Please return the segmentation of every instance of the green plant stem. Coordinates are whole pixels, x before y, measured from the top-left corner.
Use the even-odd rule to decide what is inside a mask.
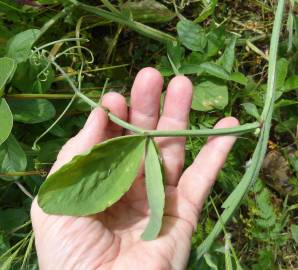
[[[38,148],[37,144],[54,126],[63,118],[63,117],[69,109],[75,100],[76,96],[76,94],[74,94],[70,101],[63,111],[55,121],[39,136],[35,140],[32,147],[33,150],[39,150],[39,146]]]
[[[78,96],[93,108],[95,108],[99,107],[98,103],[90,99],[77,89],[77,88],[73,82],[70,78],[58,64],[52,59],[51,62],[56,68],[56,69],[60,71],[61,73],[65,78],[68,82],[71,87],[74,91],[77,96]],[[110,120],[123,127],[124,128],[136,133],[144,133],[144,130],[141,129],[137,127],[126,122],[119,118],[115,115],[110,112],[105,108],[103,108],[107,113]]]
[[[98,107],[97,103],[90,99],[77,89],[77,88],[74,83],[62,68],[54,61],[54,57],[50,57],[53,59],[50,59],[51,63],[55,66],[57,70],[59,70],[61,74],[65,77],[71,87],[74,91],[77,96],[78,96],[93,108],[94,108]]]
[[[0,5],[2,5],[15,11],[22,13],[24,13],[24,11],[13,6],[6,3],[2,1],[0,1]]]
[[[119,13],[110,12],[106,10],[93,6],[88,5],[75,0],[69,0],[67,1],[72,3],[76,6],[90,13],[95,14],[109,20],[125,25],[135,31],[143,35],[158,41],[165,43],[176,41],[175,37],[153,28],[138,22],[134,21],[130,18]]]
[[[72,8],[73,7],[68,7],[66,8],[65,8],[61,11],[58,13],[43,25],[43,27],[41,27],[39,37],[38,35],[38,39],[53,25],[61,18],[67,14]]]
[[[23,193],[27,196],[32,200],[34,200],[34,196],[22,185],[19,181],[15,181],[15,183]]]
[[[102,108],[107,112],[109,119],[113,122],[126,129],[135,133],[153,137],[158,137],[181,136],[201,136],[224,135],[230,135],[242,134],[248,132],[254,131],[260,127],[260,123],[257,122],[253,123],[247,124],[233,128],[221,129],[215,129],[193,130],[176,130],[168,131],[144,130],[133,125],[128,123],[129,122],[124,121],[113,114],[105,108]],[[74,83],[61,67],[54,61],[54,57],[51,57],[50,60],[51,62],[67,81],[77,96],[78,96],[93,108],[97,108],[99,105],[94,101],[89,98],[80,91],[77,88]]]
[[[128,123],[119,118],[115,115],[108,111],[104,108],[106,111],[108,116],[111,121],[128,130],[138,134],[144,134],[146,131],[142,129]]]
[[[176,130],[168,131],[144,130],[126,122],[119,118],[115,115],[110,112],[105,108],[102,108],[107,112],[109,119],[113,122],[126,129],[135,133],[153,137],[158,137],[181,136],[208,136],[217,135],[242,134],[248,132],[254,131],[258,128],[260,128],[260,123],[253,123],[247,124],[233,128],[221,129],[215,129],[193,130]],[[51,60],[52,64],[58,69],[68,82],[76,94],[78,96],[84,100],[88,104],[93,108],[97,108],[99,106],[97,103],[90,99],[77,89],[73,82],[70,78],[58,64],[53,60]]]
[[[248,40],[247,39],[246,43],[249,48],[257,54],[267,61],[268,61],[268,58],[263,51],[262,51],[250,41]]]
[[[75,41],[75,43],[78,39],[79,40],[87,42],[90,40],[83,38],[66,38],[62,39],[51,42],[48,43],[36,48],[36,49],[33,50],[32,55],[37,52],[45,48],[53,45],[59,43],[67,42],[71,41]]]
[[[40,175],[44,173],[45,172],[39,171],[28,171],[24,172],[12,172],[4,173],[0,173],[0,177],[3,176],[19,176],[19,177],[23,176],[27,176]]]
[[[208,129],[188,130],[150,130],[146,131],[146,135],[147,135],[151,137],[171,137],[190,136],[198,136],[202,137],[220,135],[238,135],[246,133],[253,132],[257,129],[261,127],[259,122],[252,122],[254,123],[250,123],[231,128]]]
[[[279,38],[282,25],[283,9],[284,11],[285,0],[279,0],[274,23],[270,46],[268,79],[266,96],[265,100],[265,104],[261,118],[263,119],[263,124],[257,145],[253,155],[249,166],[240,182],[234,190],[222,205],[225,209],[221,216],[220,220],[215,225],[213,229],[208,236],[198,248],[196,249],[195,254],[197,260],[203,256],[210,248],[213,242],[218,236],[222,230],[222,225],[227,223],[241,204],[242,200],[256,180],[263,162],[266,153],[270,130],[274,104],[275,85],[276,67]]]
[[[120,65],[110,66],[99,68],[88,70],[83,71],[82,74],[87,74],[100,71],[109,70],[120,68],[128,66],[128,64],[122,64]],[[77,73],[79,72],[76,71],[68,73],[69,76],[74,76],[79,74]],[[55,82],[64,80],[64,77],[62,76],[60,76],[55,79]]]

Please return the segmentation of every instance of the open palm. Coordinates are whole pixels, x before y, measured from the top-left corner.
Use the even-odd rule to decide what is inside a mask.
[[[210,138],[192,165],[183,173],[185,138],[160,138],[156,140],[160,149],[165,169],[166,189],[166,204],[162,230],[158,238],[152,241],[141,241],[140,236],[148,223],[149,217],[144,180],[144,172],[142,167],[134,184],[127,194],[117,203],[102,213],[86,217],[55,216],[45,214],[34,199],[31,212],[33,227],[36,239],[37,252],[41,269],[83,269],[89,270],[96,269],[184,269],[189,255],[192,233],[196,226],[199,213],[219,170],[222,166],[230,149],[235,141],[235,137],[228,136]],[[159,117],[160,107],[160,97],[164,81],[158,71],[152,68],[145,68],[138,73],[133,86],[131,96],[131,104],[129,112],[123,97],[116,93],[108,93],[103,98],[102,105],[120,118],[145,129],[158,129],[163,130],[176,129],[186,129],[188,122],[188,116],[192,98],[192,84],[185,76],[178,76],[172,79],[168,86],[162,115]],[[52,169],[51,174],[77,155],[96,144],[110,138],[122,135],[125,131],[114,123],[109,122],[107,115],[101,108],[96,108],[90,115],[83,129],[62,148]],[[235,118],[229,117],[220,121],[215,127],[230,127],[239,124]]]

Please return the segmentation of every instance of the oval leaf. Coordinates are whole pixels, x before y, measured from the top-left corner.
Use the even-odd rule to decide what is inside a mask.
[[[150,217],[149,222],[145,230],[141,236],[143,240],[151,240],[155,239],[158,235],[162,226],[162,220],[164,211],[165,201],[165,195],[163,182],[162,169],[159,157],[154,141],[150,138],[147,143],[147,149],[145,161],[145,170],[146,188],[148,200],[150,211]]]
[[[126,136],[112,139],[97,145],[84,154],[75,157],[57,171],[48,177],[41,187],[38,194],[38,202],[40,206],[46,213],[79,216],[91,215],[103,211],[116,202],[128,191],[134,181],[144,154],[146,141],[144,137],[135,135],[136,136]]]
[[[19,33],[10,39],[8,43],[7,49],[7,53],[6,55],[14,59],[19,63],[24,61],[27,60],[30,55],[31,51],[31,48],[39,36],[40,32],[40,30],[36,29],[29,29],[27,30]]]
[[[225,107],[228,103],[228,89],[226,85],[221,81],[220,80],[210,79],[210,80],[203,82],[199,84],[194,87],[194,94],[192,103],[192,107],[194,110],[203,111],[207,111],[217,109],[224,109]]]
[[[8,139],[0,146],[0,178],[4,180],[11,181],[16,180],[20,177],[18,176],[4,176],[3,174],[19,172],[23,172],[26,168],[27,164],[27,159],[24,151],[21,147],[18,142],[14,137],[15,136],[10,135]]]
[[[0,99],[0,117],[1,121],[0,136],[0,145],[7,139],[12,129],[13,125],[13,119],[12,114],[8,105],[5,99],[1,98]]]
[[[51,119],[55,116],[56,113],[55,108],[50,101],[41,99],[38,99],[34,100],[11,100],[9,101],[9,105],[13,114],[14,120],[16,121],[25,123],[30,124],[34,124],[43,122],[47,121]]]
[[[0,96],[3,90],[3,89],[7,82],[12,76],[16,67],[15,62],[13,59],[6,57],[2,57],[4,58],[0,58]]]
[[[206,47],[207,43],[207,39],[203,28],[193,22],[186,19],[183,19],[178,22],[177,26],[176,26],[179,38],[182,44],[187,48],[193,51],[197,51],[204,52],[204,48]]]

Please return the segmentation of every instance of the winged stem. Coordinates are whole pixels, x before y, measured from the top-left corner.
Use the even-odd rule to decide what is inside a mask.
[[[254,183],[259,173],[267,148],[274,104],[275,86],[276,67],[279,37],[282,25],[283,9],[284,11],[285,0],[279,0],[278,3],[273,29],[270,46],[269,63],[269,71],[267,87],[267,91],[264,108],[262,114],[263,124],[256,148],[252,157],[251,162],[242,179],[238,185],[223,204],[222,207],[225,208],[219,220],[214,227],[212,231],[199,247],[195,250],[195,255],[197,259],[201,258],[209,249],[214,241],[222,230],[224,224],[226,224],[233,215],[242,202],[242,200]]]

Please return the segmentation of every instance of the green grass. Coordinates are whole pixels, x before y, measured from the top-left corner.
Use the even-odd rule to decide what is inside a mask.
[[[0,5],[0,58],[6,54],[8,40],[17,34],[28,29],[42,29],[34,46],[39,47],[49,43],[30,63],[22,65],[11,82],[6,85],[3,96],[11,106],[14,102],[21,112],[21,118],[15,118],[12,133],[27,161],[15,160],[14,170],[8,172],[2,163],[1,154],[4,150],[0,150],[0,264],[7,264],[7,269],[36,269],[37,264],[29,220],[30,197],[36,195],[61,146],[81,128],[90,110],[89,106],[77,98],[68,106],[73,94],[68,82],[52,64],[49,68],[45,60],[49,53],[60,58],[55,60],[76,84],[83,77],[78,86],[86,96],[97,102],[102,94],[105,83],[106,91],[117,91],[129,98],[130,87],[138,70],[146,66],[153,66],[159,69],[165,77],[166,82],[176,73],[188,73],[194,84],[199,90],[205,85],[216,85],[226,99],[220,104],[211,103],[214,99],[207,90],[202,98],[198,92],[198,100],[191,111],[190,129],[210,128],[222,117],[232,115],[238,118],[242,124],[256,121],[251,110],[241,104],[251,103],[254,112],[258,111],[267,126],[269,145],[264,139],[261,152],[266,155],[266,161],[255,185],[251,186],[238,211],[234,213],[231,221],[222,228],[220,218],[218,227],[223,230],[208,249],[208,253],[198,259],[196,250],[211,233],[222,211],[221,206],[236,187],[245,171],[251,164],[250,160],[259,139],[253,134],[240,136],[203,210],[197,230],[193,235],[192,254],[189,261],[189,269],[219,269],[237,269],[237,265],[245,269],[298,269],[297,245],[293,230],[297,221],[298,173],[297,108],[298,82],[291,87],[287,87],[298,72],[297,54],[298,42],[298,21],[292,1],[287,2],[287,7],[283,17],[279,46],[277,42],[278,30],[272,34],[273,21],[276,17],[276,1],[218,1],[214,1],[208,6],[206,1],[169,1],[160,1],[152,11],[144,2],[138,5],[117,1],[103,1],[98,9],[89,9],[86,5],[98,5],[98,1],[81,1],[85,5],[74,7],[64,1],[40,1],[42,7],[23,6],[7,0],[1,0]],[[268,112],[273,109],[270,96],[265,100],[266,84],[269,79],[269,95],[272,88],[274,54],[269,55],[270,38],[273,39],[271,53],[278,49],[276,84],[277,92],[272,119],[271,131],[269,135]],[[194,48],[193,39],[182,39],[181,33],[176,31],[176,25],[183,17],[198,23],[191,26],[202,34]],[[187,140],[185,167],[190,164],[204,142],[204,138],[192,137]],[[38,115],[24,116],[26,101],[39,102],[45,99],[44,110]],[[41,118],[39,123],[31,123],[41,115],[47,114],[52,107],[56,111],[50,119]],[[235,35],[237,37],[235,49],[228,49],[228,44]],[[28,74],[29,69],[33,78],[21,77],[22,72]],[[179,40],[183,42],[172,45],[172,40]],[[237,72],[237,81],[230,76]],[[47,129],[48,131],[36,142]]]

